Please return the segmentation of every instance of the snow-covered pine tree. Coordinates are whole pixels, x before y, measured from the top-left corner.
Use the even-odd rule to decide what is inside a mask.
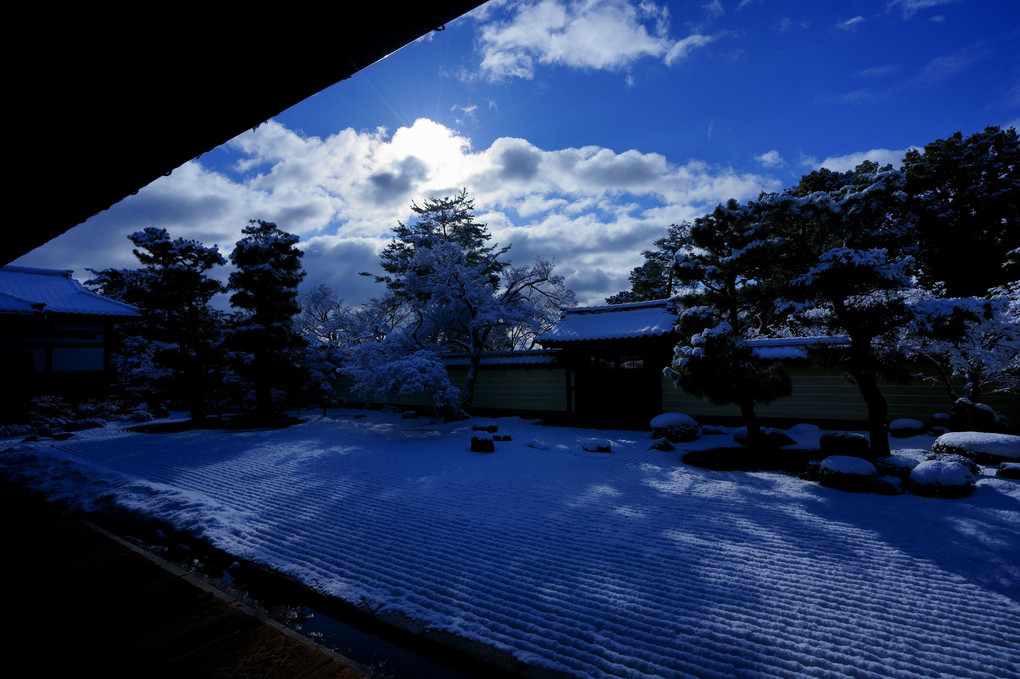
[[[960,132],[925,145],[924,150],[909,150],[904,158],[905,188],[910,197],[908,208],[917,218],[918,233],[916,254],[920,280],[925,287],[948,297],[985,297],[989,289],[1016,281],[1019,272],[1008,268],[1011,256],[1020,249],[1020,143],[1016,129],[993,126],[964,138]]]
[[[229,275],[230,304],[241,311],[232,332],[232,346],[250,355],[250,360],[238,367],[239,373],[254,384],[255,414],[259,419],[272,417],[276,411],[273,395],[274,389],[286,387],[295,377],[300,365],[300,353],[305,341],[295,328],[294,317],[302,311],[297,301],[299,284],[306,274],[301,266],[302,251],[296,247],[298,237],[279,229],[275,223],[252,219],[243,230],[244,237],[237,242],[229,258],[237,269]]]
[[[565,289],[562,277],[553,274],[553,263],[537,257],[533,266],[513,267],[505,256],[510,246],[489,245],[491,237],[485,225],[475,222],[473,201],[465,190],[453,197],[429,198],[422,205],[412,204],[417,220],[394,227],[394,237],[381,254],[381,265],[387,275],[373,277],[386,285],[388,294],[375,302],[386,307],[386,313],[374,315],[389,320],[384,331],[378,333],[380,346],[355,345],[347,368],[363,390],[380,394],[397,385],[377,363],[387,357],[390,364],[412,371],[409,381],[425,385],[425,376],[442,409],[451,409],[450,397],[456,390],[444,382],[439,355],[444,352],[468,353],[470,359],[466,383],[453,410],[465,410],[472,404],[476,375],[483,351],[518,346],[545,329],[558,315],[559,307],[573,304],[573,293]],[[369,371],[366,356],[372,356],[378,369]]]
[[[222,330],[222,315],[210,307],[211,298],[224,290],[222,284],[208,275],[211,270],[226,263],[216,246],[207,247],[195,240],[171,239],[165,228],[149,227],[128,236],[134,245],[133,253],[144,267],[138,270],[115,270],[93,271],[94,278],[87,282],[90,287],[137,306],[142,318],[128,330],[115,364],[132,389],[153,406],[165,398],[185,403],[194,421],[205,420],[223,369]]]
[[[676,298],[682,310],[678,327],[682,339],[677,344],[672,365],[665,371],[682,390],[705,398],[716,405],[738,404],[752,446],[760,445],[762,437],[754,406],[759,403],[769,403],[791,392],[790,379],[780,364],[761,360],[747,344],[747,339],[763,334],[762,320],[768,312],[769,284],[764,274],[769,254],[774,246],[751,205],[745,207],[731,199],[677,234],[682,245],[674,257],[673,278],[682,291]]]
[[[897,331],[913,321],[917,310],[909,304],[913,287],[910,268],[913,260],[905,251],[906,244],[914,239],[910,221],[904,217],[904,173],[866,161],[851,172],[835,173],[825,170],[806,175],[796,188],[761,198],[762,219],[777,240],[774,279],[786,293],[775,302],[778,308],[802,334],[846,338],[846,344],[819,344],[817,358],[843,368],[856,384],[867,406],[869,436],[873,455],[888,454],[887,403],[878,386],[880,377],[905,378],[903,354],[894,342]]]

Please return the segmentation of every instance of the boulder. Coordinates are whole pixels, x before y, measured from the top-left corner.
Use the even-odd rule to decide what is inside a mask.
[[[594,439],[584,443],[582,447],[585,451],[590,452],[607,453],[611,452],[611,442],[603,439]]]
[[[671,443],[689,442],[697,439],[700,434],[700,425],[692,417],[679,413],[663,413],[651,419],[650,424],[653,438],[667,438]]]
[[[1020,479],[1020,463],[1009,462],[1011,463],[1001,463],[996,472],[996,477],[1010,479]]]
[[[471,438],[471,450],[474,452],[491,453],[495,451],[494,441],[492,435],[487,432],[475,432]]]
[[[869,492],[875,490],[876,482],[878,475],[875,465],[869,461],[861,458],[843,455],[833,455],[823,459],[819,468],[819,482],[825,486],[851,492]]]
[[[959,498],[969,496],[975,487],[975,477],[966,466],[955,461],[942,459],[922,461],[911,472],[908,483],[908,488],[912,494],[924,497],[949,498]]]
[[[667,440],[669,439],[663,438],[658,439],[649,446],[649,450],[658,450],[662,451],[667,452],[675,451],[675,446]]]

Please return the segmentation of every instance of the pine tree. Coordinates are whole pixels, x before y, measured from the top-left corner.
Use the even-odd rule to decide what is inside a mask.
[[[920,265],[918,274],[924,286],[950,297],[985,296],[991,288],[1008,284],[1017,279],[1017,271],[1008,268],[1020,245],[1020,145],[1016,129],[989,128],[964,138],[960,132],[925,145],[923,151],[909,150],[904,160],[909,209],[917,217],[918,231],[916,255]]]
[[[467,353],[470,358],[466,382],[454,410],[470,408],[482,351],[519,346],[543,331],[559,313],[559,306],[573,304],[573,293],[564,289],[562,277],[553,274],[553,263],[537,257],[533,266],[513,267],[505,255],[511,248],[488,244],[491,237],[485,225],[475,222],[473,202],[464,191],[454,196],[428,199],[421,205],[411,204],[417,220],[394,227],[394,237],[381,254],[381,265],[387,275],[374,277],[386,285],[388,294],[377,302],[386,310],[372,317],[387,320],[378,346],[355,346],[348,367],[364,390],[385,395],[397,383],[378,364],[379,359],[410,372],[409,381],[423,385],[427,383],[438,398],[437,406],[450,411],[454,389],[438,368],[440,352]]]
[[[148,392],[147,400],[155,400],[160,392],[187,405],[192,419],[199,422],[205,419],[222,364],[221,316],[209,306],[213,296],[223,291],[223,285],[208,275],[211,270],[226,263],[216,247],[207,247],[196,241],[178,238],[172,240],[164,228],[149,227],[128,236],[135,246],[133,253],[145,267],[139,270],[107,270],[95,272],[88,284],[95,289],[137,306],[141,314],[140,322],[127,329],[124,346],[117,359],[121,372],[138,392]]]
[[[915,235],[905,214],[902,172],[866,161],[850,173],[819,172],[805,176],[797,188],[762,198],[762,218],[781,244],[774,252],[775,276],[786,294],[776,302],[780,312],[788,314],[795,327],[806,334],[846,338],[847,345],[819,344],[816,358],[844,368],[856,384],[867,406],[869,436],[873,455],[888,455],[887,403],[879,387],[880,378],[904,379],[903,354],[895,340],[897,332],[916,319],[916,311],[910,304],[913,288],[910,268],[912,261],[905,248]]]
[[[673,262],[675,255],[686,245],[691,223],[686,222],[670,225],[666,236],[655,240],[652,249],[641,251],[645,262],[631,271],[629,278],[631,285],[630,290],[620,292],[606,299],[607,304],[615,304],[668,299],[678,292],[678,282],[675,277]]]
[[[273,397],[274,389],[287,386],[295,377],[300,364],[299,353],[305,342],[294,327],[294,318],[300,311],[297,287],[306,274],[301,266],[302,251],[295,247],[299,237],[280,230],[274,223],[252,219],[243,230],[244,237],[238,241],[229,258],[237,269],[230,274],[227,287],[231,292],[230,304],[241,311],[233,333],[233,343],[236,348],[250,354],[250,361],[239,367],[239,372],[254,384],[256,418],[269,418],[277,412]]]
[[[678,328],[682,338],[676,349],[673,363],[666,373],[685,391],[703,397],[717,405],[736,403],[740,408],[750,445],[757,446],[761,443],[760,427],[755,412],[755,404],[771,402],[791,392],[790,380],[780,365],[760,359],[746,342],[749,338],[765,331],[760,325],[769,292],[763,273],[773,244],[757,221],[753,206],[742,206],[733,199],[676,235],[683,244],[674,257],[673,275],[677,283],[687,290],[676,298],[683,309]]]

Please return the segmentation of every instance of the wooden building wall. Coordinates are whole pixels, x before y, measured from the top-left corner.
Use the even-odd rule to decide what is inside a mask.
[[[566,371],[562,368],[530,367],[512,367],[480,368],[476,381],[474,395],[474,407],[479,410],[530,413],[567,413]],[[426,407],[432,405],[429,394],[392,398],[389,404],[410,407]],[[377,400],[355,392],[350,378],[342,378],[340,392],[349,403],[372,402]],[[467,372],[466,368],[450,368],[451,383],[460,388],[465,384]]]
[[[797,364],[786,366],[792,382],[792,395],[770,404],[757,406],[756,411],[761,417],[775,420],[780,423],[799,421],[830,422],[864,422],[867,418],[867,408],[856,385],[849,382],[840,374],[817,367]],[[909,418],[927,421],[936,413],[949,411],[952,404],[943,387],[921,380],[915,380],[908,384],[882,383],[880,388],[889,405],[889,419]],[[715,406],[704,400],[681,391],[664,376],[662,385],[663,393],[663,408],[665,412],[682,412],[697,419],[734,418],[739,419],[739,409],[736,405]],[[1014,422],[1020,422],[1020,401],[1016,397],[990,395],[981,399]]]
[[[803,422],[850,426],[860,425],[867,420],[866,407],[856,386],[834,371],[793,362],[788,366],[793,388],[792,395],[768,405],[759,405],[755,411],[768,423],[781,427]],[[517,413],[534,416],[563,416],[575,411],[572,403],[568,409],[567,370],[561,367],[531,367],[509,366],[481,368],[476,382],[474,408],[481,412]],[[952,404],[942,387],[925,381],[917,380],[909,384],[880,384],[889,405],[889,419],[910,418],[928,421],[934,413],[948,412]],[[683,412],[700,421],[737,424],[741,418],[736,405],[717,406],[678,389],[664,375],[661,379],[662,412]],[[1020,399],[1014,396],[991,396],[981,399],[1015,422],[1020,422]],[[430,406],[432,401],[427,394],[390,400],[390,404],[413,408]],[[348,379],[342,386],[341,393],[352,404],[375,401],[353,392]],[[451,382],[460,387],[466,378],[466,368],[450,368]],[[617,394],[614,398],[627,399],[628,394]]]

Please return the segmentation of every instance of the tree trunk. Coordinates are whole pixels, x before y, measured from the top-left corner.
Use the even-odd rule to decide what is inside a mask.
[[[976,366],[971,366],[967,371],[967,380],[965,388],[965,392],[966,396],[973,404],[980,403],[982,395],[981,391],[982,373],[981,369]]]
[[[749,398],[743,398],[739,404],[742,418],[747,430],[748,439],[748,447],[755,449],[760,449],[762,437],[760,425],[755,410],[755,403],[753,399]]]
[[[473,401],[473,394],[478,371],[481,359],[481,351],[474,351],[471,355],[466,379],[461,400],[461,406],[462,410],[467,411],[470,409]]]
[[[260,421],[267,421],[273,417],[272,384],[267,369],[265,357],[261,351],[254,355],[254,364],[255,416]]]
[[[874,372],[866,369],[852,373],[867,407],[868,413],[868,428],[871,451],[874,457],[881,457],[890,455],[890,450],[887,427],[888,407],[886,399],[878,387],[877,380]]]

